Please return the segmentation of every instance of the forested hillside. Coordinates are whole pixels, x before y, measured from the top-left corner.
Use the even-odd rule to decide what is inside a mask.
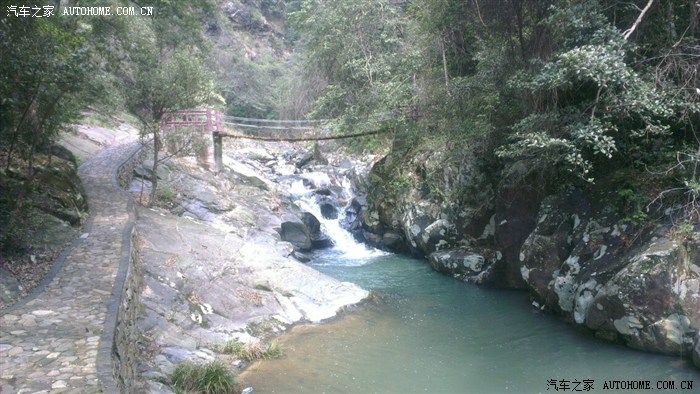
[[[356,144],[354,148],[370,150],[390,146],[392,151],[372,167],[366,205],[354,208],[362,218],[349,226],[357,237],[379,247],[426,257],[434,269],[459,279],[489,286],[527,289],[536,309],[548,311],[603,338],[640,349],[673,354],[698,352],[700,237],[700,81],[697,74],[700,61],[699,3],[695,1],[601,1],[597,0],[503,1],[305,1],[291,19],[302,40],[302,56],[309,86],[323,85],[310,116],[335,119],[337,129],[380,128],[385,135]]]
[[[297,2],[269,1],[203,1],[195,3],[156,0],[147,5],[153,10],[152,15],[140,15],[141,4],[128,1],[59,1],[42,7],[20,4],[3,6],[0,30],[0,170],[0,217],[5,224],[0,231],[3,253],[27,252],[26,242],[47,221],[41,217],[46,208],[39,200],[51,194],[34,187],[41,183],[42,173],[58,151],[53,145],[78,122],[103,122],[113,115],[129,120],[147,137],[159,137],[160,118],[168,111],[206,107],[224,111],[229,114],[256,117],[276,117],[284,109],[286,115],[300,117],[304,115],[286,106],[282,87],[291,85],[287,64],[291,56],[293,39],[287,32],[286,15]],[[109,10],[109,15],[79,15],[70,10],[77,6]],[[138,10],[132,15],[116,15],[118,10]]]
[[[310,1],[252,0],[225,2],[207,1],[194,4],[160,1],[149,3],[156,11],[152,17],[63,17],[59,8],[51,18],[6,16],[2,20],[2,133],[3,168],[10,169],[17,160],[32,168],[35,152],[44,151],[67,125],[75,122],[88,105],[103,111],[125,111],[136,116],[151,135],[164,111],[199,106],[223,107],[231,115],[277,118],[333,118],[342,129],[383,128],[390,131],[396,149],[416,148],[427,141],[457,162],[466,154],[488,152],[489,163],[506,172],[516,164],[528,166],[526,177],[538,178],[538,187],[548,191],[572,185],[590,187],[614,170],[629,171],[620,200],[630,218],[642,219],[651,201],[678,207],[678,230],[687,234],[697,219],[698,99],[698,3],[692,0],[619,2],[615,1],[459,1],[443,0],[397,1]],[[129,2],[111,2],[112,7],[135,5]],[[63,1],[63,7],[79,3]]]
[[[356,204],[355,237],[381,247],[427,257],[435,269],[482,284],[528,289],[536,303],[610,340],[626,342],[637,348],[687,355],[692,346],[698,355],[700,238],[700,2],[693,0],[247,0],[183,2],[166,0],[144,2],[63,0],[41,7],[42,17],[33,16],[31,5],[4,6],[0,20],[0,209],[0,245],[3,255],[28,253],[26,242],[45,223],[36,212],[62,211],[45,202],[61,199],[40,190],[48,171],[62,171],[52,160],[71,158],[54,145],[62,133],[96,113],[128,116],[146,138],[161,147],[160,122],[168,111],[211,107],[233,116],[275,119],[323,119],[335,133],[378,131],[378,135],[327,147],[349,152],[386,155],[373,166],[364,202]],[[109,7],[114,16],[64,15],[73,6]],[[76,208],[67,219],[75,228],[85,219],[85,203],[79,197],[66,197]],[[117,7],[153,7],[151,15],[116,15]],[[153,173],[157,173],[159,150],[155,148]],[[157,176],[153,176],[152,201],[156,198]]]
[[[700,52],[698,17],[700,5],[695,1],[518,1],[374,1],[305,1],[292,18],[303,40],[307,79],[321,79],[325,86],[313,108],[313,116],[336,119],[345,128],[356,128],[390,113],[393,119],[380,124],[391,132],[396,151],[417,149],[424,144],[447,154],[448,160],[458,163],[472,154],[484,158],[496,173],[520,172],[518,181],[545,194],[571,187],[595,188],[615,173],[620,208],[630,220],[645,220],[651,206],[663,205],[675,209],[674,221],[681,236],[696,237],[694,227],[698,222],[698,178],[700,82],[697,75]],[[428,188],[448,200],[460,199],[463,188],[446,186],[442,180],[427,176]],[[397,168],[396,177],[410,177],[411,169]],[[397,186],[411,179],[396,179]]]

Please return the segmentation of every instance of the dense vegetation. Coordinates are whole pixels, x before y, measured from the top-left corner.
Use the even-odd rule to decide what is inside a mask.
[[[543,190],[572,186],[594,188],[615,172],[625,180],[620,198],[631,216],[643,220],[647,205],[653,202],[676,208],[679,227],[689,231],[699,220],[700,108],[698,2],[694,0],[653,1],[579,0],[402,0],[254,0],[183,2],[153,0],[154,17],[67,17],[35,18],[3,16],[0,23],[0,161],[5,172],[20,171],[31,181],[36,160],[86,108],[127,112],[139,119],[143,132],[159,143],[158,124],[164,112],[199,106],[216,106],[231,115],[277,118],[331,118],[338,131],[380,129],[391,132],[382,137],[354,142],[359,149],[377,149],[390,143],[396,152],[425,147],[441,150],[457,161],[466,155],[481,155],[504,174],[515,165],[529,169],[522,179],[538,179]],[[60,5],[139,6],[133,1],[61,1]],[[21,197],[3,209],[6,215],[22,207]]]
[[[53,15],[48,17],[15,14],[23,4],[3,8],[0,23],[0,162],[2,169],[0,175],[0,219],[9,224],[0,229],[0,247],[11,253],[22,246],[20,238],[39,223],[30,223],[34,204],[29,196],[38,183],[36,171],[50,163],[52,148],[62,133],[78,122],[88,110],[103,114],[126,113],[137,120],[144,136],[153,139],[160,147],[159,123],[165,112],[202,107],[224,108],[226,99],[241,95],[226,110],[233,113],[262,115],[271,113],[272,102],[259,103],[250,89],[235,84],[259,84],[263,76],[243,77],[246,71],[257,70],[257,64],[239,55],[239,47],[247,47],[245,43],[235,42],[246,34],[267,28],[260,10],[281,12],[283,3],[270,1],[244,6],[237,2],[202,1],[195,4],[156,0],[148,3],[155,11],[152,16],[116,16],[116,6],[138,8],[141,4],[129,1],[70,1],[52,2]],[[111,6],[112,16],[63,16],[64,7]],[[231,17],[226,7],[239,7],[232,11],[239,17]],[[229,86],[236,86],[235,92],[228,92]],[[154,163],[159,163],[157,149]]]
[[[314,71],[313,80],[321,79],[325,85],[314,105],[313,116],[339,119],[340,127],[376,127],[374,120],[383,120],[379,126],[393,132],[394,150],[400,153],[425,145],[449,153],[457,163],[467,155],[481,156],[506,174],[516,167],[528,169],[520,172],[521,181],[536,179],[545,193],[568,187],[596,188],[617,176],[610,188],[619,190],[623,216],[644,221],[649,204],[677,209],[677,228],[689,236],[697,235],[693,228],[700,220],[700,83],[697,66],[700,61],[700,34],[698,27],[699,3],[692,0],[659,1],[561,0],[462,1],[458,0],[374,1],[306,0],[292,18],[303,40],[305,69]]]

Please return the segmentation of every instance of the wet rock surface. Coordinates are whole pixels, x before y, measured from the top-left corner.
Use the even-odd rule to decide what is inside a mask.
[[[217,175],[199,166],[194,158],[173,158],[163,165],[168,168],[169,178],[158,183],[170,197],[153,208],[139,207],[137,228],[144,271],[144,290],[142,297],[145,313],[139,325],[148,343],[144,348],[146,355],[140,368],[144,377],[155,385],[160,377],[169,374],[177,363],[184,360],[204,361],[216,358],[235,362],[234,357],[220,354],[222,346],[230,339],[241,343],[263,341],[282,332],[296,322],[318,322],[335,316],[344,306],[357,303],[369,294],[353,284],[339,282],[301,263],[309,260],[308,252],[331,245],[331,241],[324,233],[318,218],[296,202],[298,198],[321,196],[338,201],[337,193],[331,190],[339,183],[334,166],[323,168],[329,173],[297,166],[296,156],[263,146],[242,143],[225,146],[224,171]],[[289,192],[296,187],[296,194]]]

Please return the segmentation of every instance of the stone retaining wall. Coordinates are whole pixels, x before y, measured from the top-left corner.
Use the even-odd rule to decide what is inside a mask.
[[[152,152],[152,146],[149,140],[140,145],[128,159],[117,168],[115,176],[116,181],[119,187],[123,189],[127,189],[133,177],[135,167],[149,156]]]
[[[111,344],[110,359],[114,387],[105,387],[110,391],[118,391],[124,393],[136,392],[137,387],[138,337],[137,321],[140,309],[139,295],[142,288],[142,278],[139,261],[139,254],[134,241],[137,235],[136,229],[134,225],[135,217],[135,211],[133,199],[129,196],[128,206],[129,220],[122,233],[122,240],[121,263],[114,283],[116,296],[109,310],[104,335],[111,336],[110,340],[104,342]],[[133,176],[133,171],[136,165],[144,160],[151,150],[148,145],[139,145],[131,156],[115,170],[114,181],[115,186],[123,189],[129,185]]]

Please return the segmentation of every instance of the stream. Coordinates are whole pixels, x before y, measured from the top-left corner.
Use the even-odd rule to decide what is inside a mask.
[[[553,316],[542,313],[531,306],[526,293],[519,291],[481,288],[434,272],[427,262],[370,249],[345,236],[335,220],[321,220],[327,234],[331,234],[336,247],[316,252],[309,264],[320,271],[338,279],[355,283],[378,294],[375,300],[353,308],[342,316],[324,324],[296,326],[280,339],[285,352],[284,358],[254,363],[239,378],[258,393],[540,393],[549,391],[638,392],[630,381],[648,381],[650,391],[693,392],[700,389],[700,373],[685,359],[641,352],[602,341],[580,332]],[[302,199],[301,206],[321,218],[313,204]],[[608,391],[609,387],[628,388]]]

